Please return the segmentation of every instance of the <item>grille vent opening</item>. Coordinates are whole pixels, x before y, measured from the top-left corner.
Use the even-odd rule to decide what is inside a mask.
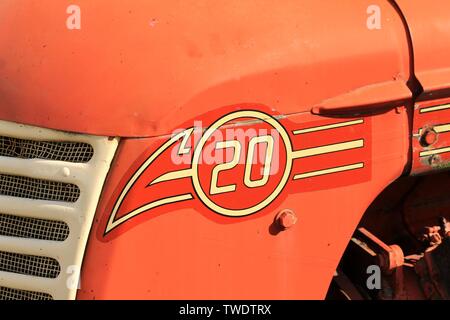
[[[78,163],[86,163],[94,156],[94,149],[90,144],[79,142],[40,141],[35,141],[10,137],[0,136],[0,156],[12,157],[26,159],[39,159],[63,161]]]
[[[27,238],[42,240],[58,241],[62,241],[66,240],[69,234],[69,227],[65,222],[59,221],[41,219],[35,218],[23,217],[0,213],[0,235],[5,236]]]
[[[29,291],[4,287],[0,286],[0,300],[53,300],[53,298],[50,294],[39,292]]]
[[[0,195],[24,198],[55,201],[72,202],[76,202],[80,195],[80,190],[77,186],[73,184],[26,177],[3,174],[0,174]]]
[[[33,276],[48,278],[55,278],[59,275],[60,271],[60,266],[57,260],[48,257],[29,255],[0,251],[0,271],[15,273]]]

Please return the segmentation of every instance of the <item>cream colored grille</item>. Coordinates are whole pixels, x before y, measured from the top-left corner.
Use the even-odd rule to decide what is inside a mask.
[[[60,221],[23,217],[5,214],[0,213],[0,236],[6,236],[37,239],[44,240],[63,241],[69,236],[69,228],[67,223]]]
[[[36,141],[24,139],[20,139],[11,137],[0,136],[0,156],[28,159],[41,159],[63,161],[82,163],[88,162],[92,157],[94,153],[93,147],[87,143],[73,142],[45,141]]]
[[[53,300],[52,296],[46,293],[30,291],[10,288],[0,286],[0,300]]]
[[[0,251],[0,271],[9,272],[28,275],[47,278],[55,278],[59,275],[60,271],[60,265],[56,260],[52,258],[39,256],[29,255]]]
[[[5,174],[0,174],[0,195],[25,198],[55,201],[76,202],[80,194],[80,189],[74,184],[51,181],[26,177],[9,175]]]
[[[76,297],[78,278],[88,238],[103,185],[118,144],[117,138],[68,133],[9,122],[0,120],[0,299],[72,299]]]

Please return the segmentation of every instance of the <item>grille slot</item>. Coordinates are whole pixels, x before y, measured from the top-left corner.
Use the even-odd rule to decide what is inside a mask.
[[[80,189],[76,185],[68,183],[58,182],[40,179],[18,176],[4,174],[0,174],[0,195],[24,198],[55,201],[72,202],[76,202],[80,195]]]
[[[60,241],[64,241],[69,236],[69,227],[65,222],[59,221],[40,219],[35,218],[23,217],[0,213],[0,236],[6,236],[27,238],[43,240]]]
[[[29,255],[0,251],[0,271],[22,274],[40,277],[49,278],[55,278],[59,275],[60,271],[60,266],[57,260],[52,258],[39,256]]]
[[[0,286],[0,300],[53,300],[52,296],[46,293],[30,291],[23,290],[4,287]]]
[[[37,141],[14,138],[12,137],[0,136],[0,156],[28,159],[39,159],[63,161],[78,163],[86,163],[93,157],[94,151],[93,147],[87,143],[77,142],[44,141]]]

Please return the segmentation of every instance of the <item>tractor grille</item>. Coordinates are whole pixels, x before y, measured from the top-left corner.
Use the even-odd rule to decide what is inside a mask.
[[[0,271],[10,272],[15,273],[28,275],[47,278],[55,278],[59,275],[60,271],[60,266],[58,262],[54,259],[46,257],[27,255],[20,254],[0,251]]]
[[[23,217],[9,215],[0,213],[0,235],[3,236],[29,238],[42,240],[63,241],[69,236],[69,226],[64,222],[60,221]]]
[[[29,291],[9,288],[0,286],[0,300],[53,300],[53,299],[51,295],[45,293]]]
[[[0,121],[0,300],[21,299],[32,300],[75,299],[77,281],[73,279],[74,275],[73,270],[80,270],[81,262],[101,190],[118,143],[117,139],[112,138],[74,134]],[[74,283],[73,288],[67,283]]]
[[[78,198],[80,194],[80,190],[76,185],[72,184],[50,181],[19,176],[15,176],[3,174],[0,174],[0,195],[33,199],[37,199],[55,201],[60,201],[75,202]]]
[[[94,153],[93,147],[87,143],[73,142],[37,141],[13,138],[11,137],[0,136],[0,156],[28,159],[39,159],[63,161],[78,163],[84,163],[89,161],[92,157]]]

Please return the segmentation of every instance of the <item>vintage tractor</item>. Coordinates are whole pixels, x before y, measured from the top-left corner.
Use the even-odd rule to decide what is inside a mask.
[[[309,0],[148,1],[94,0],[1,0],[0,9],[0,299],[449,299],[450,287],[450,173],[450,77],[450,3],[446,1],[331,0],[324,2]]]

